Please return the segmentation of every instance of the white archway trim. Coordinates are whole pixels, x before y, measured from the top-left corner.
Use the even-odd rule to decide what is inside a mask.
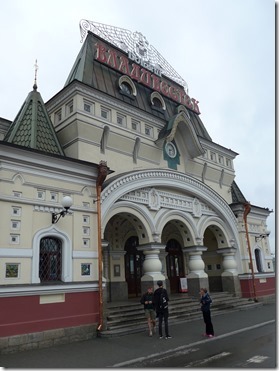
[[[33,240],[33,244],[32,248],[33,252],[32,267],[32,283],[40,283],[39,272],[40,245],[40,240],[45,237],[56,237],[62,241],[62,271],[61,278],[63,282],[72,282],[72,244],[71,240],[68,235],[61,231],[60,231],[53,226],[48,227],[50,228],[43,229],[39,231],[34,235]]]
[[[214,216],[213,217],[201,218],[198,224],[198,228],[200,236],[203,236],[207,228],[213,226],[213,225],[219,228],[223,234],[225,241],[224,243],[226,247],[230,247],[234,246],[233,241],[231,241],[231,239],[228,235],[227,230],[227,226],[223,220],[218,217]]]
[[[153,188],[158,187],[166,187],[170,189],[175,189],[180,192],[187,193],[201,200],[210,206],[224,221],[224,225],[226,225],[226,230],[229,226],[232,235],[231,239],[235,240],[236,246],[239,246],[239,239],[237,225],[237,221],[231,209],[227,203],[219,194],[203,183],[194,178],[179,172],[175,172],[167,169],[146,169],[148,170],[130,172],[118,177],[109,183],[102,192],[101,196],[102,204],[102,225],[106,224],[107,215],[111,213],[111,206],[120,198],[127,193],[137,189],[149,187]]]
[[[111,206],[109,212],[110,213],[105,216],[107,217],[102,220],[102,225],[106,226],[108,222],[112,217],[121,213],[125,213],[126,214],[128,213],[133,215],[139,219],[142,224],[144,228],[144,232],[146,233],[146,238],[150,241],[152,240],[152,236],[155,232],[155,229],[153,220],[150,214],[144,206],[126,201],[119,201]]]
[[[186,214],[185,212],[178,210],[167,210],[161,209],[156,216],[155,221],[156,225],[156,229],[161,235],[163,230],[163,229],[168,222],[172,222],[175,220],[179,220],[189,231],[192,241],[196,241],[195,240],[198,235],[198,232],[195,223],[192,216],[188,213]],[[182,236],[183,240],[185,240],[185,236]],[[185,247],[186,245],[186,241],[184,241]]]

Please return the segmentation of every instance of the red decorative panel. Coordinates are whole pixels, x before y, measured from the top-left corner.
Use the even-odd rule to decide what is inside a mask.
[[[49,330],[54,329],[97,323],[99,320],[99,308],[98,303],[99,301],[98,292],[84,292],[80,293],[69,293],[65,294],[65,302],[40,304],[40,296],[24,296],[0,298],[0,336],[2,337]]]
[[[264,279],[256,278],[254,279],[256,295],[257,297],[261,297],[269,295],[275,294],[275,277],[270,277],[268,278],[262,278]],[[247,298],[254,297],[254,286],[252,278],[248,278],[250,279],[241,279],[240,282],[241,286],[242,296],[243,297]]]

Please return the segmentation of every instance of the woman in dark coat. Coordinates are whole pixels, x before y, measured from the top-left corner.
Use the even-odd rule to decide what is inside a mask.
[[[201,288],[200,291],[200,298],[201,310],[203,314],[203,316],[204,322],[206,326],[206,331],[204,335],[203,333],[203,336],[207,336],[211,339],[214,335],[214,331],[211,319],[210,304],[211,306],[212,301],[208,293],[206,288]]]

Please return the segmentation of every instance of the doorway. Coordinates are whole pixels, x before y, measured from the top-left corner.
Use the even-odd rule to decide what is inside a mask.
[[[174,239],[170,239],[167,243],[166,248],[166,252],[168,253],[166,258],[167,272],[168,277],[170,284],[170,289],[171,293],[178,293],[180,290],[180,278],[185,276],[184,272],[183,255],[182,249],[179,243]]]
[[[141,284],[142,270],[144,258],[143,252],[137,250],[138,242],[138,237],[132,236],[126,241],[125,246],[125,252],[126,250],[125,259],[125,277],[128,287],[128,298],[137,297],[141,295]]]

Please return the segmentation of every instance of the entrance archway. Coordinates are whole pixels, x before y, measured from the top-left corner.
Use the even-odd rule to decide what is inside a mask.
[[[183,258],[183,254],[181,246],[178,241],[174,239],[171,239],[167,242],[166,249],[167,254],[166,259],[167,273],[170,285],[170,289],[171,293],[175,293],[179,292],[180,284],[180,279],[181,277],[185,277],[184,270]]]
[[[141,285],[142,269],[144,258],[143,252],[136,249],[139,243],[138,237],[133,236],[128,238],[125,244],[125,252],[126,250],[125,259],[125,278],[127,283],[128,289],[128,296],[129,298],[133,297],[137,297],[141,295]]]

